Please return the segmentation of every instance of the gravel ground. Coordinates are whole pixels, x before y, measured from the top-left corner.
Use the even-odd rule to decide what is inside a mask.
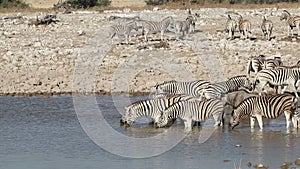
[[[150,93],[155,90],[154,85],[169,80],[187,81],[197,79],[209,80],[213,82],[221,81],[232,76],[246,74],[246,67],[248,58],[262,54],[271,57],[281,55],[284,65],[292,65],[300,59],[299,51],[300,37],[287,37],[285,22],[279,20],[282,9],[248,9],[234,10],[252,22],[252,32],[251,39],[242,39],[237,31],[235,40],[226,40],[227,35],[223,30],[226,22],[225,13],[231,9],[223,8],[206,8],[193,11],[201,15],[197,19],[195,32],[176,42],[174,32],[167,32],[163,42],[159,42],[159,34],[151,35],[148,42],[144,41],[140,31],[134,32],[129,45],[123,44],[124,40],[120,38],[115,38],[113,44],[108,36],[109,26],[116,23],[107,19],[110,15],[127,16],[139,15],[142,19],[158,20],[170,15],[177,20],[182,20],[187,16],[187,12],[183,10],[153,10],[132,11],[128,8],[122,11],[114,10],[101,12],[95,11],[77,11],[70,14],[57,13],[57,18],[59,22],[48,25],[31,26],[27,25],[38,15],[42,16],[46,13],[14,14],[0,14],[0,40],[0,60],[0,73],[2,77],[0,83],[0,94],[5,95],[32,95],[39,94],[44,95],[70,93],[75,92],[86,93],[95,92],[100,94],[119,93]],[[262,38],[260,26],[262,16],[265,12],[274,24],[274,31],[272,41],[267,41]],[[287,9],[294,15],[300,15],[300,9]],[[22,19],[4,19],[6,16],[20,15]]]

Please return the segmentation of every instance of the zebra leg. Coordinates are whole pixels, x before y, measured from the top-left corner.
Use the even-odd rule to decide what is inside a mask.
[[[291,112],[285,111],[284,112],[286,119],[286,128],[289,129],[290,128],[291,118]]]
[[[161,31],[161,41],[165,40],[163,39],[164,31]]]
[[[256,115],[256,118],[258,122],[260,129],[261,130],[263,130],[263,124],[262,115]]]
[[[292,119],[293,126],[294,128],[298,128],[298,122],[297,117],[293,116]]]
[[[255,117],[250,116],[250,125],[252,129],[255,127]]]
[[[185,120],[184,119],[185,131],[191,131],[192,127],[192,119],[190,118]]]

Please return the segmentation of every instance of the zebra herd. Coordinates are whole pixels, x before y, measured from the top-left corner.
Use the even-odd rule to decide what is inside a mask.
[[[122,125],[130,125],[140,117],[150,117],[153,121],[155,127],[164,127],[169,126],[179,119],[184,120],[185,130],[191,131],[193,122],[201,122],[206,120],[212,116],[215,122],[215,126],[224,126],[225,119],[226,115],[224,105],[238,105],[233,107],[229,123],[232,129],[238,125],[241,117],[246,115],[250,117],[251,128],[254,128],[256,119],[261,130],[263,129],[263,122],[262,118],[272,119],[278,117],[284,113],[286,118],[286,127],[289,128],[292,121],[294,128],[300,128],[300,109],[298,105],[298,94],[296,90],[300,81],[300,61],[293,66],[284,66],[280,57],[268,58],[261,55],[249,59],[247,66],[247,73],[243,75],[234,76],[222,82],[212,82],[205,80],[198,80],[186,82],[168,81],[155,86],[156,92],[153,98],[140,101],[134,103],[125,108],[125,112],[122,116],[120,121]],[[237,100],[238,103],[231,104],[230,93],[243,91],[250,94],[242,100]],[[268,92],[261,90],[267,87],[283,87],[282,91]],[[294,93],[286,93],[287,86],[291,86]]]
[[[227,12],[227,19],[225,31],[226,30],[228,34],[228,39],[234,39],[234,35],[235,31],[239,31],[242,35],[245,38],[249,38],[251,33],[251,22],[247,19],[243,19],[242,15],[238,13],[234,12]],[[287,23],[288,36],[290,36],[293,28],[296,28],[298,32],[298,36],[300,36],[300,16],[292,16],[287,10],[283,10],[281,16],[280,15],[280,20],[288,22]],[[267,19],[266,15],[262,15],[262,21],[260,26],[262,33],[263,36],[269,40],[271,39],[271,37],[273,29],[274,24],[271,20]],[[237,19],[233,19],[232,15],[237,15]]]
[[[171,29],[172,31],[176,33],[176,37],[178,41],[180,37],[181,36],[185,36],[186,34],[194,32],[196,19],[197,14],[193,15],[192,15],[190,11],[189,14],[186,18],[185,20],[175,21],[173,17],[171,16],[166,17],[160,21],[156,21],[144,20],[139,17],[140,16],[130,17],[120,17],[112,16],[108,19],[113,20],[117,20],[116,24],[112,25],[110,31],[110,37],[113,43],[113,39],[116,35],[121,36],[125,36],[126,42],[126,44],[128,44],[128,40],[130,37],[131,31],[136,30],[134,31],[138,31],[140,28],[142,31],[142,35],[144,35],[144,40],[148,42],[148,35],[151,34],[160,33],[160,37],[161,41],[163,41],[165,32]]]
[[[114,20],[117,22],[111,26],[110,33],[110,37],[113,43],[113,39],[116,35],[120,36],[124,36],[128,45],[130,36],[130,35],[133,30],[138,31],[140,28],[145,41],[148,41],[148,34],[160,33],[160,39],[163,40],[164,35],[166,31],[171,31],[175,32],[177,41],[178,40],[186,35],[195,31],[195,28],[197,17],[201,17],[198,13],[192,14],[190,9],[188,15],[185,20],[180,20],[175,21],[173,16],[168,16],[164,18],[160,21],[153,21],[141,19],[139,16],[129,17],[124,17],[110,16],[108,20]],[[225,31],[228,33],[227,38],[229,39],[233,39],[236,31],[240,32],[243,38],[250,38],[252,25],[249,19],[243,18],[241,14],[232,11],[224,13],[227,15],[227,20],[225,26]],[[288,30],[288,36],[290,36],[293,28],[296,28],[298,32],[298,36],[300,36],[300,16],[292,16],[287,10],[283,10],[279,20],[286,21]],[[267,39],[267,40],[271,40],[272,34],[274,27],[274,23],[268,19],[266,14],[262,16],[262,21],[260,26],[262,33],[263,37]]]

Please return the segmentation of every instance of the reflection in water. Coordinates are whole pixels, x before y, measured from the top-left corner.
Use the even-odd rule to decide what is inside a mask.
[[[300,138],[299,133],[293,130],[287,133],[285,126],[285,118],[280,118],[270,124],[265,123],[264,131],[260,132],[258,128],[253,132],[251,132],[248,120],[237,127],[233,130],[228,129],[226,124],[224,128],[217,128],[207,141],[201,141],[202,136],[207,126],[195,127],[182,142],[172,149],[156,157],[144,159],[133,159],[115,156],[93,143],[82,129],[78,121],[73,104],[72,97],[68,96],[61,96],[57,97],[44,98],[34,97],[0,97],[0,168],[10,169],[17,168],[29,168],[33,169],[48,168],[73,168],[77,169],[88,168],[104,168],[117,169],[122,168],[126,169],[157,168],[174,169],[172,168],[202,169],[213,168],[232,169],[235,161],[237,165],[242,158],[242,168],[249,168],[245,165],[249,162],[253,164],[261,163],[272,168],[279,168],[282,163],[286,161],[294,161],[300,157]],[[103,115],[106,121],[117,131],[122,134],[132,137],[145,138],[154,136],[165,131],[163,128],[157,129],[146,123],[138,123],[131,127],[125,128],[121,127],[119,122],[121,115],[114,106],[119,104],[114,104],[114,100],[108,96],[99,96],[97,99],[97,104],[103,111]],[[174,127],[180,132],[184,131],[183,123],[176,123]],[[135,97],[130,100],[135,101],[141,99],[141,97]],[[162,145],[167,140],[160,140]],[[116,143],[123,140],[113,141],[111,142]],[[231,160],[225,164],[224,160]],[[118,109],[123,108],[120,105]]]

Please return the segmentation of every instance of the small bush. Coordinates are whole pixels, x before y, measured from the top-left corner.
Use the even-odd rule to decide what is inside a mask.
[[[29,5],[19,0],[0,0],[0,7],[5,8],[9,8],[16,7],[25,8],[29,6]]]
[[[160,5],[165,4],[169,1],[167,0],[147,0],[145,1],[147,5]]]
[[[109,6],[111,2],[112,1],[106,0],[98,0],[97,5],[100,6]]]
[[[97,6],[106,6],[110,5],[111,1],[107,0],[68,0],[67,2],[71,7],[78,8],[87,8]]]

